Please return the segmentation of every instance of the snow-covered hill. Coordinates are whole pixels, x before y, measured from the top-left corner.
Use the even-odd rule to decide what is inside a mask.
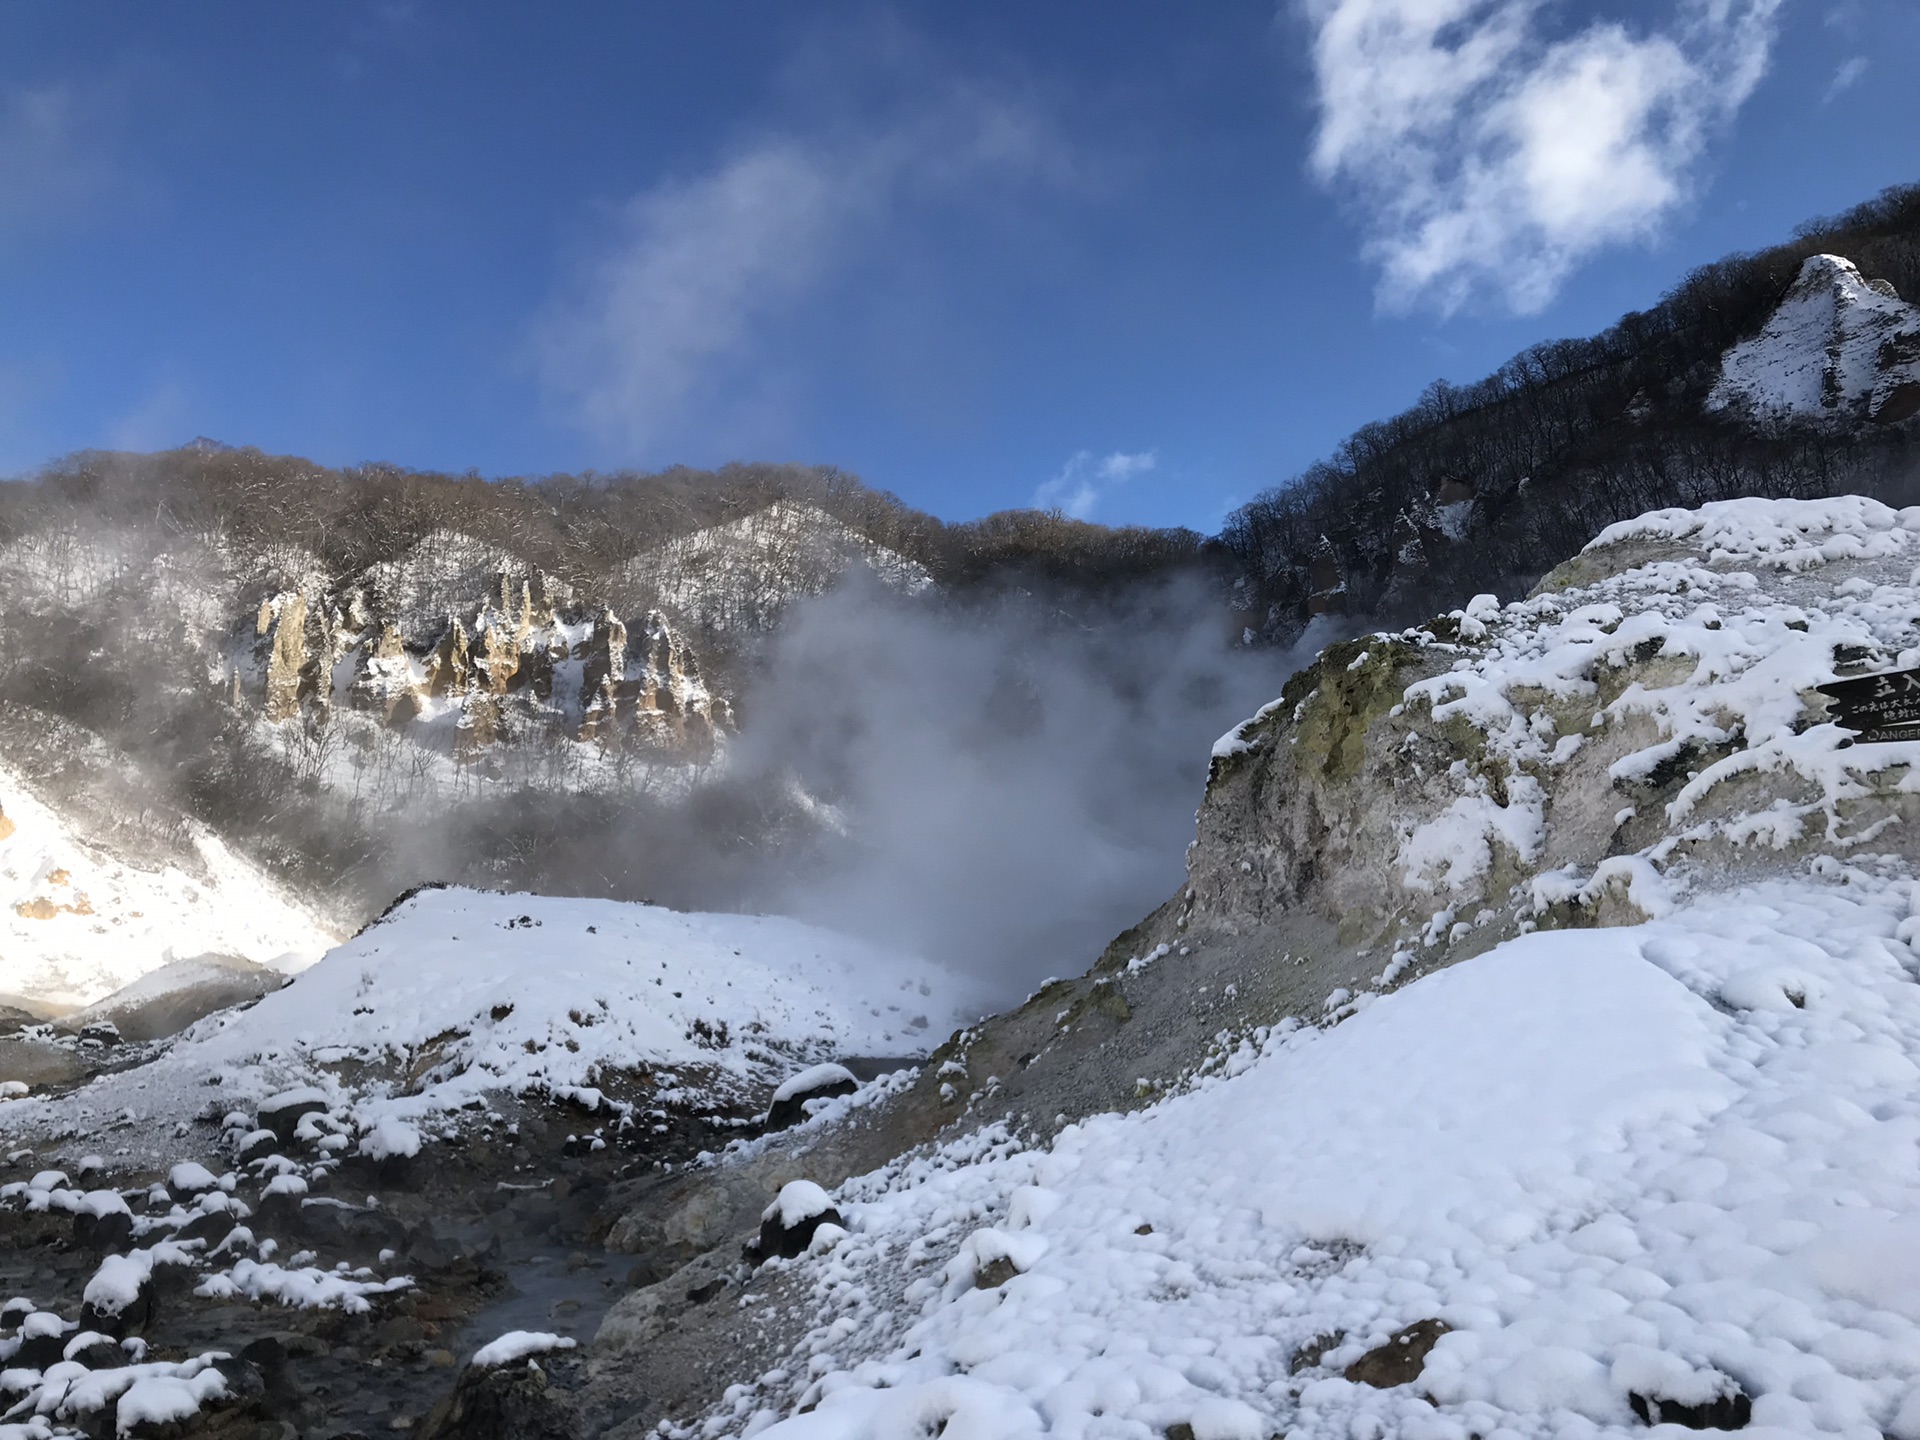
[[[191,873],[177,864],[141,865],[125,861],[75,835],[58,812],[37,798],[16,773],[0,765],[0,952],[0,998],[12,997],[39,1011],[60,1012],[91,1004],[171,962],[207,955],[238,956],[289,974],[306,967],[337,941],[320,920],[202,826],[191,828]]]
[[[55,1123],[71,1104],[122,1116],[128,1130],[194,1113],[209,1083],[218,1083],[224,1105],[255,1102],[292,1088],[315,1087],[351,1128],[384,1145],[453,1127],[459,1112],[490,1097],[532,1095],[600,1107],[602,1100],[707,1103],[760,1094],[808,1064],[849,1056],[914,1057],[980,1014],[985,993],[964,976],[807,925],[774,917],[684,914],[642,904],[445,889],[424,890],[250,1009],[208,1018],[136,1075],[110,1076],[47,1112]]]
[[[1723,358],[1721,377],[1708,397],[1708,409],[1743,411],[1757,418],[1898,421],[1920,411],[1920,309],[1906,302],[1884,281],[1868,281],[1851,261],[1836,255],[1817,255],[1806,259],[1796,280],[1758,336],[1733,346]]]

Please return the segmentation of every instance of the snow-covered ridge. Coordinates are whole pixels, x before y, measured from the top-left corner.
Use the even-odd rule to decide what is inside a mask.
[[[1708,409],[1744,411],[1760,419],[1869,419],[1891,423],[1920,411],[1920,309],[1902,300],[1886,281],[1868,281],[1850,261],[1835,255],[1816,255],[1805,260],[1797,279],[1758,336],[1730,347],[1723,358],[1721,377],[1707,398]]]
[[[905,594],[918,594],[934,584],[926,567],[858,533],[816,505],[777,502],[754,513],[665,542],[636,555],[621,571],[615,589],[630,588],[648,595],[682,623],[719,633],[768,629],[793,602],[830,591],[851,568],[866,567],[887,587]]]
[[[0,992],[59,1011],[92,1004],[168,964],[211,953],[239,957],[289,973],[308,966],[338,939],[255,866],[229,850],[201,826],[191,837],[204,869],[197,877],[170,865],[151,869],[129,864],[74,836],[56,810],[41,802],[15,773],[0,765]]]

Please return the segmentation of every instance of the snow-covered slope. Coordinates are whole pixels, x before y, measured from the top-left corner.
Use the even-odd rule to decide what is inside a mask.
[[[793,921],[768,917],[684,914],[642,904],[438,889],[423,891],[255,1006],[203,1021],[136,1077],[107,1076],[73,1101],[98,1112],[128,1107],[140,1124],[203,1104],[208,1077],[219,1077],[223,1104],[252,1102],[292,1087],[315,1086],[360,1129],[391,1135],[393,1125],[435,1124],[488,1093],[574,1097],[646,1070],[655,1100],[680,1085],[718,1098],[773,1084],[815,1060],[848,1056],[907,1056],[923,1053],[980,1012],[981,995],[965,980],[929,964]]]
[[[1759,418],[1900,420],[1920,409],[1920,309],[1903,301],[1886,282],[1869,282],[1849,260],[1831,254],[1807,258],[1796,280],[1760,334],[1729,349],[1723,358],[1722,373],[1707,402],[1711,410],[1742,410]]]
[[[813,1271],[818,1324],[797,1360],[729,1397],[730,1433],[817,1404],[765,1433],[786,1440],[906,1440],[920,1436],[1155,1436],[1183,1423],[1205,1440],[1266,1440],[1270,1436],[1585,1436],[1639,1432],[1633,1405],[1751,1401],[1752,1434],[1920,1435],[1920,1067],[1920,1004],[1910,886],[1877,866],[1833,867],[1704,902],[1649,926],[1524,937],[1376,1001],[1336,1027],[1256,1034],[1197,1089],[1136,1115],[1098,1117],[1034,1151],[980,1136],[845,1186],[836,1202],[851,1232]],[[1439,1342],[1395,1384],[1380,1387],[1345,1372],[1395,1335],[1434,1320]],[[884,1270],[909,1270],[901,1305],[875,1303]]]
[[[195,826],[191,839],[203,871],[198,876],[171,865],[149,869],[126,863],[74,836],[55,810],[37,800],[15,773],[0,766],[0,970],[0,995],[24,999],[37,1008],[66,1010],[91,1004],[171,962],[210,953],[237,956],[290,973],[311,963],[338,939],[251,863],[232,853],[213,834]]]

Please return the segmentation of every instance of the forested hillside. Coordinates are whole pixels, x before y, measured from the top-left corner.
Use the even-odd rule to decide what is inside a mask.
[[[1412,409],[1356,432],[1330,458],[1236,511],[1219,537],[1243,570],[1242,600],[1252,630],[1271,641],[1291,637],[1317,612],[1409,621],[1489,589],[1511,596],[1611,523],[1653,509],[1743,495],[1806,497],[1855,490],[1901,500],[1915,485],[1916,436],[1906,424],[1771,422],[1706,407],[1726,350],[1760,331],[1813,255],[1839,255],[1910,302],[1920,297],[1920,186],[1897,188],[1840,216],[1810,222],[1787,244],[1701,266],[1650,310],[1629,314],[1601,336],[1536,344],[1475,385],[1432,384]]]

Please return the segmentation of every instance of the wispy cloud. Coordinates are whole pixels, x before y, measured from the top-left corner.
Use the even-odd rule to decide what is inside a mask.
[[[115,181],[118,175],[102,135],[104,117],[117,107],[111,94],[69,81],[32,86],[0,87],[0,238],[67,221],[93,204]]]
[[[192,407],[188,388],[176,374],[165,374],[148,386],[125,410],[106,425],[106,444],[113,450],[152,451],[184,444],[193,434],[190,418]]]
[[[1156,452],[1113,452],[1098,458],[1091,450],[1081,450],[1070,457],[1059,473],[1040,485],[1035,492],[1032,502],[1035,508],[1061,511],[1074,519],[1089,520],[1102,500],[1115,489],[1135,477],[1153,470],[1158,462]]]
[[[1845,60],[1838,67],[1822,97],[1822,104],[1828,104],[1856,84],[1868,68],[1868,62],[1865,56],[1856,55]]]
[[[686,417],[766,360],[756,352],[770,325],[887,242],[902,214],[929,203],[984,198],[1021,184],[1059,180],[1072,171],[1071,157],[1045,116],[1024,102],[977,87],[953,85],[879,125],[820,133],[766,133],[741,146],[705,173],[662,181],[623,206],[613,240],[577,273],[567,295],[552,306],[537,331],[538,360],[544,382],[585,429],[638,455],[686,428]]]
[[[1433,308],[1447,313],[1480,298],[1524,314],[1544,308],[1580,261],[1604,246],[1648,238],[1685,197],[1707,142],[1731,119],[1765,73],[1781,0],[1682,0],[1664,25],[1638,31],[1603,17],[1560,37],[1546,34],[1551,0],[1298,0],[1311,27],[1320,122],[1311,160],[1315,174],[1354,199],[1368,229],[1366,252],[1381,269],[1380,300],[1389,309]]]

